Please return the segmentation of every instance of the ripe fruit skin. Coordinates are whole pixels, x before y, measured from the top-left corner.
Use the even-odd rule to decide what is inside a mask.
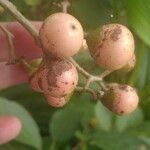
[[[121,77],[125,76],[123,75],[127,75],[127,73],[128,73],[135,67],[136,63],[136,59],[135,54],[133,56],[125,66],[118,70],[114,71],[111,75],[116,76],[116,78]]]
[[[33,90],[40,92],[42,92],[45,94],[52,95],[50,96],[57,97],[64,97],[73,91],[77,84],[78,80],[78,73],[75,66],[70,62],[69,61],[64,59],[58,58],[53,57],[40,66],[40,68],[30,77],[29,82]]]
[[[132,57],[124,67],[120,69],[120,71],[125,72],[129,72],[134,68],[136,63],[136,60],[135,53]],[[118,71],[119,71],[119,70],[118,69]]]
[[[111,70],[116,70],[121,68],[127,64],[128,62],[132,57],[133,56],[135,47],[134,40],[132,33],[130,32],[128,28],[120,24],[107,24],[109,25],[105,25],[91,33],[88,34],[86,38],[88,47],[89,47],[91,55],[93,57],[97,64],[106,69]]]
[[[78,80],[78,73],[75,66],[70,62],[67,60],[59,58],[52,58],[54,59],[50,59],[48,63],[45,66],[45,75],[42,76],[42,84],[43,90],[45,94],[48,94],[55,97],[64,97],[73,91],[77,84]]]
[[[40,79],[41,80],[39,76],[39,72],[36,72],[32,74],[29,79],[29,84],[30,82],[31,87],[34,91],[41,92],[43,92],[42,88],[40,86],[40,81],[41,83]]]
[[[49,105],[53,107],[60,108],[58,107],[63,107],[67,102],[64,97],[58,98],[53,97],[50,95],[45,95],[46,98]]]
[[[44,22],[40,30],[40,35],[41,43],[43,46],[44,50],[49,52],[53,54],[54,56],[63,57],[68,57],[72,56],[78,52],[82,45],[84,36],[82,27],[78,20],[72,16],[68,14],[64,13],[57,13],[50,15]]]
[[[114,83],[116,84],[112,83],[114,84],[110,84],[108,88],[109,88],[108,91],[107,90],[102,98],[102,103],[111,111],[119,115],[126,115],[131,113],[137,108],[139,100],[139,98],[134,88],[131,87],[127,85],[122,85],[118,84]]]
[[[4,144],[16,138],[19,134],[21,130],[22,125],[21,122],[17,117],[13,116],[0,116],[0,145],[3,144]]]

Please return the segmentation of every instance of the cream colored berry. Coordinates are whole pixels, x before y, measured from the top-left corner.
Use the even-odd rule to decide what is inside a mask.
[[[46,52],[50,52],[52,54],[56,56],[63,57],[69,57],[74,55],[78,52],[82,45],[84,36],[82,27],[78,20],[76,18],[69,14],[63,13],[56,13],[51,15],[44,21],[44,22],[40,30],[40,37],[43,48]]]
[[[132,57],[133,56],[135,47],[133,35],[132,34],[128,28],[120,24],[107,24],[109,25],[105,25],[98,29],[94,32],[88,34],[86,40],[87,38],[87,43],[91,53],[92,57],[93,57],[97,64],[106,69],[111,70],[116,70],[121,68],[127,64]]]
[[[108,92],[107,90],[102,98],[102,103],[110,110],[115,113],[119,115],[126,115],[132,113],[138,107],[139,99],[139,98],[135,89],[130,86],[126,85],[114,84],[110,84],[108,88]]]

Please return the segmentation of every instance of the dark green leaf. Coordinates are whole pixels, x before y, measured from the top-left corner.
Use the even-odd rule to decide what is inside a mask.
[[[74,136],[75,132],[79,127],[81,121],[85,122],[85,121],[89,120],[85,117],[87,113],[88,114],[89,111],[92,111],[93,108],[92,107],[93,104],[89,101],[90,99],[89,95],[82,94],[81,96],[74,95],[71,100],[72,101],[69,105],[64,108],[58,111],[53,115],[52,120],[50,126],[50,132],[52,135],[52,139],[60,141],[67,140]]]
[[[95,108],[95,114],[99,125],[101,129],[108,131],[111,129],[112,123],[112,113],[103,106],[101,102],[98,102]]]
[[[2,145],[0,146],[0,150],[34,150],[36,149],[28,146],[29,145],[22,144],[18,142],[13,141],[13,142],[8,143],[4,145]]]
[[[115,125],[116,125],[116,129],[120,132],[121,132],[130,127],[138,126],[143,120],[143,114],[141,109],[137,109],[136,111],[126,116],[116,116]]]
[[[148,148],[149,150],[150,146],[142,140],[139,139],[133,136],[130,136],[124,133],[125,134],[118,134],[115,132],[109,132],[111,133],[105,132],[97,132],[97,134],[96,132],[92,138],[92,140],[91,144],[93,144],[104,150],[137,150],[141,148],[139,147],[143,147],[142,146],[146,148],[147,150]]]
[[[41,2],[41,0],[25,0],[25,2],[27,5],[34,6],[39,5]]]
[[[3,98],[0,98],[0,115],[14,115],[18,117],[22,122],[22,126],[23,124],[22,130],[20,134],[16,139],[16,141],[18,141],[24,144],[26,144],[34,147],[38,149],[41,149],[41,143],[42,145],[41,137],[39,133],[39,131],[38,127],[36,123],[27,111],[20,105],[16,103]]]
[[[103,2],[99,0],[94,0],[94,2],[90,0],[76,0],[78,1],[74,0],[76,1],[72,1],[72,13],[76,15],[75,16],[79,19],[81,23],[86,29],[89,28],[87,29],[92,29],[97,27],[105,23],[110,21],[109,18],[110,13],[110,9],[105,7],[105,2]],[[109,6],[108,4],[107,6]]]
[[[150,6],[150,0],[127,0],[127,4],[128,18],[129,25],[131,25],[131,26],[139,37],[149,46],[150,46],[150,12],[149,14]]]

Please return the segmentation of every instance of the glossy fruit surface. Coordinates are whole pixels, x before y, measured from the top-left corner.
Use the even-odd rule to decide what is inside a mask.
[[[107,90],[102,98],[102,103],[111,111],[119,115],[126,115],[132,113],[137,107],[139,102],[139,98],[135,89],[127,85],[114,84],[114,83],[109,85],[108,90]]]
[[[69,57],[74,55],[78,52],[82,45],[84,36],[82,27],[78,20],[74,17],[71,15],[64,13],[57,13],[50,15],[44,22],[40,30],[40,34],[41,44],[42,44],[45,51],[49,52],[58,57]]]
[[[133,35],[132,34],[128,28],[120,24],[107,24],[109,25],[105,25],[98,29],[93,32],[89,33],[86,38],[87,40],[87,44],[90,50],[90,52],[97,64],[106,69],[111,70],[116,70],[121,68],[127,64],[128,62],[132,57],[133,56],[135,47]]]

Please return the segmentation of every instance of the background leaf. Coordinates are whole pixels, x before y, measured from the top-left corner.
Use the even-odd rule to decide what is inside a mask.
[[[13,115],[17,116],[22,122],[22,126],[23,124],[22,130],[20,134],[15,140],[20,142],[34,147],[38,149],[41,149],[42,142],[41,140],[41,136],[40,136],[38,127],[36,123],[30,115],[23,107],[16,103],[3,98],[0,98],[0,115]]]
[[[41,0],[25,0],[25,2],[27,5],[34,6],[39,5],[41,2]]]
[[[129,24],[134,30],[139,37],[149,46],[150,46],[150,16],[149,9],[150,11],[150,0],[127,0],[127,4],[128,20]]]
[[[95,114],[100,128],[106,131],[109,131],[111,129],[112,123],[112,113],[108,110],[107,109],[107,108],[103,106],[101,102],[98,102],[95,107]]]
[[[35,148],[29,146],[18,142],[12,141],[14,142],[10,142],[4,145],[0,145],[0,150],[35,150]]]
[[[144,140],[139,140],[141,139],[134,136],[129,135],[125,133],[121,134],[117,134],[114,132],[106,133],[108,132],[98,132],[93,135],[91,144],[96,145],[98,147],[103,149],[104,150],[137,150],[141,148],[142,147],[146,148],[144,149],[149,149],[150,147],[147,143],[148,142],[144,142]]]
[[[143,114],[141,110],[142,109],[137,109],[137,110],[130,114],[126,116],[116,116],[115,122],[116,128],[119,132],[121,132],[130,127],[135,127],[139,125],[141,122],[142,124],[143,118]]]
[[[90,120],[86,117],[89,113],[87,112],[93,111],[93,104],[89,101],[90,99],[89,95],[83,94],[79,95],[81,96],[74,95],[71,99],[72,103],[69,104],[64,108],[60,110],[55,113],[54,114],[51,121],[50,126],[50,132],[52,135],[52,137],[54,140],[63,141],[67,140],[74,136],[75,133],[81,124],[82,123],[80,122],[85,123],[85,121]],[[87,125],[87,122],[86,123]]]

